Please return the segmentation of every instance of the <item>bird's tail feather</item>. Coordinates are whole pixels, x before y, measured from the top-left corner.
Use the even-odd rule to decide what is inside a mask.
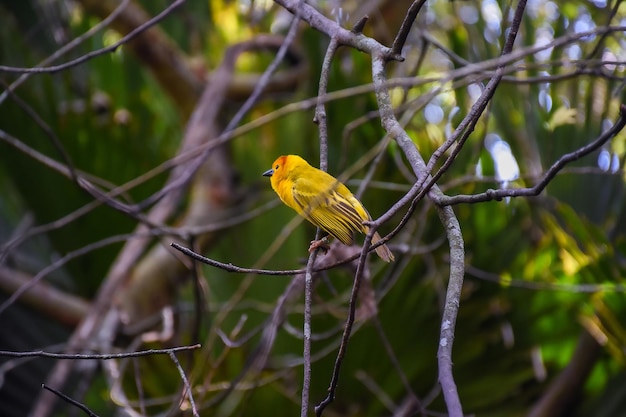
[[[384,244],[382,245],[377,247],[375,250],[377,254],[380,258],[386,262],[390,262],[394,261],[395,258],[393,254],[389,248]],[[378,232],[375,232],[372,238],[372,244],[376,243],[382,239]]]

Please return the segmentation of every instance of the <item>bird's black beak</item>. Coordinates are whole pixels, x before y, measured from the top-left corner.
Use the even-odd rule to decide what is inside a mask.
[[[274,174],[274,170],[272,169],[270,169],[266,171],[261,175],[268,177],[270,177]]]

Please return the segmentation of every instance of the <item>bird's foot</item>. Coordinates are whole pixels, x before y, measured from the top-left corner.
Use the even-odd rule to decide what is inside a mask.
[[[329,242],[328,236],[326,236],[321,239],[312,241],[308,250],[309,252],[310,253],[316,249],[318,249],[318,248],[325,254],[327,253],[330,247]]]

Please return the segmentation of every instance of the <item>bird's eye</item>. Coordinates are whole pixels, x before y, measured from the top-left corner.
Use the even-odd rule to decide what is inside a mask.
[[[280,165],[277,164],[274,169],[276,170],[279,169]]]

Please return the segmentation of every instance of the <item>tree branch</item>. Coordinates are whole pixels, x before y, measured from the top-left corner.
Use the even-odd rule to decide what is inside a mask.
[[[490,189],[483,193],[471,195],[467,195],[445,196],[437,203],[444,206],[466,203],[476,203],[494,200],[499,201],[506,197],[535,196],[541,193],[556,175],[560,171],[569,163],[577,160],[600,148],[601,146],[614,137],[626,126],[626,105],[622,104],[620,107],[620,114],[615,124],[590,143],[574,151],[563,155],[551,166],[537,183],[533,187],[514,189],[500,189],[496,190]]]
[[[438,209],[440,219],[445,228],[449,243],[451,264],[449,281],[442,321],[438,355],[439,365],[439,377],[449,415],[455,417],[462,417],[463,413],[461,404],[452,373],[452,361],[451,356],[456,318],[460,301],[460,295],[463,282],[464,266],[464,250],[463,239],[459,223],[453,211],[445,206]],[[400,125],[394,113],[386,81],[384,56],[374,54],[372,62],[373,79],[383,127],[390,136],[400,146],[418,179],[417,183],[412,187],[412,191],[426,191],[420,187],[429,177],[425,163],[415,145],[404,129]],[[429,192],[429,196],[436,202],[442,198],[443,194],[436,184],[431,181],[432,187]]]
[[[414,22],[421,9],[426,2],[426,0],[415,0],[409,8],[407,12],[400,28],[395,38],[391,49],[393,53],[399,55],[402,53],[402,49],[407,39]]]
[[[336,38],[340,45],[350,46],[358,50],[371,55],[375,53],[383,55],[388,60],[404,61],[403,57],[393,52],[390,48],[386,47],[375,40],[360,33],[355,33],[349,30],[343,28],[335,22],[327,18],[306,2],[302,2],[302,6],[299,8],[300,0],[275,0],[275,2],[289,11],[293,14],[300,13],[301,19],[306,22],[313,28],[327,35],[331,38]]]

